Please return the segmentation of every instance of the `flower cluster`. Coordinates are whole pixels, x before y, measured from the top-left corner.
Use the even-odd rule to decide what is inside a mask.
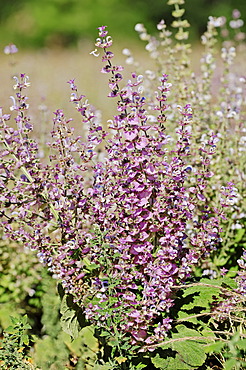
[[[4,52],[6,55],[13,54],[17,53],[18,51],[18,47],[17,49],[16,45],[12,44],[10,44],[6,46],[5,45]]]
[[[192,127],[193,147],[197,145],[205,164],[203,176],[207,173],[206,177],[210,184],[200,192],[201,199],[204,197],[217,204],[218,208],[223,207],[224,216],[220,213],[223,218],[223,242],[220,247],[210,260],[210,268],[219,274],[220,266],[225,265],[228,270],[233,267],[231,260],[235,261],[241,254],[241,248],[245,243],[245,234],[240,238],[237,234],[239,229],[245,229],[245,198],[245,170],[246,166],[245,145],[245,72],[240,66],[239,61],[245,50],[245,46],[241,41],[246,37],[241,30],[243,22],[240,18],[240,12],[235,9],[232,14],[232,21],[228,20],[224,17],[209,17],[206,31],[201,38],[201,49],[200,70],[192,67],[192,53],[197,57],[197,49],[194,51],[188,41],[184,39],[181,41],[169,36],[181,27],[183,14],[185,9],[181,9],[183,2],[174,0],[167,3],[174,6],[178,13],[173,14],[175,19],[169,28],[163,20],[157,26],[158,33],[153,36],[149,34],[143,24],[137,24],[136,30],[143,41],[147,42],[146,49],[149,53],[150,58],[155,60],[156,65],[152,66],[152,70],[145,70],[129,50],[124,51],[128,62],[138,67],[138,73],[144,75],[143,86],[146,92],[147,104],[154,103],[155,91],[159,74],[169,70],[169,82],[175,86],[168,98],[169,106],[165,113],[169,123],[166,127],[166,132],[173,137],[173,122],[178,118],[175,107],[185,105],[187,101],[191,104],[193,111],[193,119],[194,123]],[[196,156],[191,156],[190,166],[195,170],[198,164]],[[231,241],[239,238],[240,242],[235,244],[236,255],[231,247]],[[216,155],[210,155],[208,150],[212,152],[216,145]],[[208,144],[211,135],[214,146]],[[206,179],[202,179],[200,188],[206,183]],[[217,52],[221,46],[220,56]],[[221,43],[217,43],[222,36]],[[228,255],[229,248],[232,254]],[[203,170],[200,165],[199,171]],[[179,20],[177,16],[179,12]]]
[[[161,76],[155,94],[154,104],[147,105],[143,87],[143,76],[133,73],[125,86],[119,87],[123,80],[122,67],[113,64],[113,54],[109,49],[113,42],[105,27],[100,27],[96,46],[103,50],[102,60],[104,65],[101,71],[109,76],[109,96],[117,99],[117,114],[108,123],[108,132],[103,130],[97,115],[83,96],[79,94],[74,80],[70,80],[71,100],[81,115],[83,124],[88,128],[87,143],[75,136],[68,120],[60,109],[54,113],[52,140],[48,143],[50,155],[46,160],[41,160],[37,143],[30,136],[32,128],[27,112],[28,108],[27,99],[23,92],[29,85],[27,76],[22,74],[16,81],[16,98],[12,97],[17,129],[6,124],[10,116],[1,114],[1,165],[0,169],[1,205],[1,223],[8,236],[36,250],[41,261],[46,264],[55,277],[61,280],[66,292],[72,294],[76,302],[82,306],[87,318],[98,327],[113,329],[131,339],[131,343],[150,345],[162,341],[171,327],[170,310],[173,305],[178,284],[183,282],[191,275],[193,267],[216,246],[219,240],[219,212],[209,206],[205,191],[212,173],[209,169],[211,156],[215,153],[216,136],[212,133],[205,144],[200,147],[196,168],[192,159],[195,155],[192,143],[192,109],[190,104],[177,107],[180,119],[172,140],[166,132],[167,95],[171,88],[166,73]],[[105,143],[102,159],[96,149],[96,145]]]

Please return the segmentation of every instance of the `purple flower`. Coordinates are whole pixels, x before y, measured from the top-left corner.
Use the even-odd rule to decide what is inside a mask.
[[[151,345],[162,341],[171,327],[169,312],[173,306],[177,286],[189,278],[193,267],[214,248],[219,239],[219,216],[208,205],[205,191],[212,173],[209,169],[211,157],[214,153],[215,137],[213,133],[200,149],[201,161],[196,168],[192,160],[193,147],[192,136],[188,127],[192,125],[192,110],[190,103],[178,108],[180,116],[173,142],[166,133],[167,117],[167,94],[171,87],[166,73],[160,77],[153,102],[149,103],[142,90],[143,76],[133,73],[125,86],[121,66],[114,65],[113,53],[108,50],[113,43],[104,26],[99,28],[99,36],[95,44],[102,49],[104,66],[102,72],[109,76],[109,96],[117,99],[117,114],[110,120],[108,131],[104,129],[97,112],[78,91],[74,79],[68,80],[71,90],[71,101],[80,115],[81,121],[87,129],[87,140],[83,143],[80,136],[76,137],[71,126],[71,119],[67,119],[61,109],[54,112],[53,128],[49,145],[49,158],[41,160],[37,142],[31,138],[32,125],[28,113],[27,97],[23,93],[29,85],[27,76],[23,74],[15,78],[17,92],[13,100],[16,128],[9,127],[3,119],[1,161],[1,201],[5,206],[2,212],[2,225],[9,236],[36,250],[41,260],[46,263],[55,278],[61,279],[65,291],[73,295],[74,299],[83,309],[87,318],[98,327],[108,329],[110,321],[120,333],[128,336],[132,343]],[[225,197],[234,197],[231,183],[225,191]],[[99,144],[104,146],[103,153],[96,149]],[[149,119],[150,110],[155,119]],[[196,181],[190,181],[191,175]]]
[[[18,52],[18,48],[14,44],[10,43],[9,45],[5,46],[4,51],[4,52],[6,55],[13,54],[17,53]]]

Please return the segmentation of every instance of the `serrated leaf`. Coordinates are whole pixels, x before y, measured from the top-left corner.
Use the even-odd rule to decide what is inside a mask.
[[[181,310],[178,313],[178,319],[182,319],[182,320],[191,322],[192,323],[197,324],[198,322],[198,318],[193,316],[189,313],[185,312]]]
[[[190,366],[185,364],[182,362],[180,360],[177,356],[173,357],[162,358],[158,353],[155,357],[151,358],[151,361],[155,367],[155,368],[164,370],[179,369],[186,370],[190,370]]]
[[[237,284],[235,279],[225,276],[225,278],[224,276],[222,280],[221,278],[222,282],[221,283],[222,287],[226,286],[230,288],[235,289],[237,288]]]
[[[187,328],[185,325],[181,324],[179,325],[178,325],[174,328],[179,332],[177,333],[173,333],[173,337],[172,335],[173,338],[179,337],[177,338],[195,337],[199,337],[202,343],[207,341],[206,338],[201,336],[200,332],[196,331],[198,330]]]
[[[73,302],[73,298],[72,295],[67,295],[65,294],[62,299],[60,310],[61,316],[61,320],[60,320],[63,331],[64,331],[70,335],[75,340],[78,336],[83,327],[84,327],[90,324],[86,322],[85,317],[82,310],[77,304]]]
[[[181,361],[193,367],[202,366],[206,359],[206,354],[204,350],[204,343],[207,343],[207,339],[201,337],[200,333],[195,330],[187,328],[183,325],[179,325],[176,329],[180,332],[173,334],[173,338],[198,337],[194,340],[187,340],[178,342],[178,341],[173,344],[173,349],[177,351]]]
[[[64,341],[67,346],[71,352],[73,352],[77,356],[83,358],[84,356],[88,356],[88,353],[93,353],[94,355],[97,353],[98,349],[98,341],[94,336],[94,327],[92,326],[86,326],[88,327],[84,327],[80,333],[79,337],[75,340],[71,341],[72,340],[66,340]]]
[[[193,309],[195,307],[202,307],[205,309],[209,309],[210,305],[214,299],[212,298],[215,296],[219,297],[220,290],[216,287],[204,286],[201,285],[197,286],[193,286],[186,289],[183,295],[183,297],[191,296],[190,297],[191,302],[187,303],[182,306],[182,309],[187,310]]]
[[[193,329],[188,328],[184,325],[179,325],[175,328],[179,333],[173,333],[172,338],[174,341],[161,346],[164,349],[170,348],[176,352],[175,360],[177,363],[172,363],[172,366],[177,366],[172,368],[188,369],[195,368],[199,366],[202,366],[206,359],[206,354],[204,350],[204,344],[208,342],[208,338],[204,337],[197,331]],[[183,367],[177,367],[179,362],[183,364]],[[194,337],[194,339],[191,338]]]
[[[216,279],[211,280],[206,278],[202,279],[199,284],[191,286],[185,289],[183,293],[183,298],[191,299],[189,300],[191,301],[183,305],[181,310],[191,310],[195,307],[200,307],[206,309],[210,309],[210,305],[217,296],[218,299],[221,293],[221,288],[235,289],[237,285],[234,279],[227,277]]]

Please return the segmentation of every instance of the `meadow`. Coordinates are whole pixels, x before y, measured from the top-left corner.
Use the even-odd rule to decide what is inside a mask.
[[[1,107],[0,186],[1,245],[0,258],[0,319],[1,331],[0,362],[3,369],[166,369],[170,370],[245,369],[246,338],[245,327],[246,254],[246,192],[246,146],[245,43],[239,11],[234,10],[231,20],[210,17],[200,45],[190,45],[188,41],[189,23],[184,20],[183,0],[169,0],[169,5],[174,6],[171,33],[163,20],[158,24],[156,34],[150,36],[142,23],[135,26],[142,43],[118,44],[105,25],[95,31],[95,46],[85,42],[73,49],[43,49],[37,52],[17,51],[0,57],[1,79],[0,103]]]

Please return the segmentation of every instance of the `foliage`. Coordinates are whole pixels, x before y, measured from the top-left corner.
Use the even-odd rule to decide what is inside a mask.
[[[0,303],[2,304],[10,300],[19,304],[27,299],[31,304],[39,304],[35,300],[37,292],[41,283],[41,274],[43,269],[36,257],[36,255],[17,243],[11,242],[7,238],[2,238],[0,245],[1,246],[0,253],[0,274],[1,278],[0,283]]]
[[[50,277],[41,265],[33,253],[16,243],[5,240],[2,241],[2,273],[1,277],[2,289],[0,312],[0,320],[4,338],[1,355],[7,362],[11,360],[14,365],[20,365],[21,370],[25,365],[32,369],[36,366],[42,370],[49,369],[62,368],[69,365],[71,368],[84,369],[85,364],[93,368],[95,353],[98,349],[97,340],[93,336],[93,328],[86,328],[80,332],[79,336],[75,341],[71,341],[70,336],[63,332],[60,321],[60,300],[57,294],[55,280]],[[22,328],[26,339],[29,338],[29,345],[24,347],[13,341],[13,337],[8,335],[10,326],[13,322],[16,323],[16,333],[22,336],[21,332]],[[28,313],[28,324],[26,316],[22,317],[23,312]],[[17,315],[14,319],[10,319],[13,312]],[[34,294],[28,295],[30,288]],[[16,351],[13,347],[14,342],[16,345]],[[16,290],[18,294],[15,293],[15,285],[17,284]],[[29,335],[25,332],[28,328]],[[20,325],[20,329],[18,333],[18,325]],[[23,273],[18,275],[19,270]],[[35,336],[30,334],[35,333]]]
[[[40,329],[40,317],[42,313],[42,302],[41,300],[45,290],[44,287],[46,279],[54,284],[53,280],[47,273],[36,257],[35,253],[29,250],[18,243],[9,240],[5,237],[2,237],[0,244],[1,247],[0,252],[0,319],[1,331],[9,326],[11,322],[10,317],[14,311],[17,318],[21,318],[22,314],[28,314],[29,322],[35,329],[36,334]]]
[[[0,354],[0,364],[3,369],[23,369],[27,370],[29,369],[33,369],[33,367],[29,361],[29,358],[26,353],[30,345],[30,337],[26,334],[26,330],[31,328],[27,321],[27,317],[26,315],[21,319],[11,317],[12,325],[5,330],[3,340],[1,341]]]
[[[183,0],[169,0],[167,5],[174,5],[172,29],[173,38],[164,20],[157,24],[158,36],[150,36],[143,24],[137,24],[136,29],[156,64],[156,70],[143,70],[128,49],[124,50],[128,62],[137,69],[126,82],[122,66],[114,64],[114,55],[111,49],[113,42],[105,26],[99,27],[93,55],[99,56],[102,51],[103,73],[109,77],[109,98],[116,99],[116,113],[105,128],[98,113],[79,92],[74,79],[68,80],[71,90],[71,99],[87,131],[87,142],[74,134],[70,119],[66,118],[62,108],[54,112],[53,129],[45,153],[33,133],[33,128],[26,91],[30,84],[28,76],[24,73],[14,77],[16,94],[12,98],[11,115],[1,112],[1,165],[0,169],[1,205],[1,224],[6,236],[30,249],[35,250],[41,263],[45,264],[54,278],[60,281],[58,290],[61,300],[59,323],[58,297],[49,294],[50,276],[42,279],[42,292],[39,302],[42,312],[42,329],[34,348],[35,363],[43,369],[67,367],[106,369],[132,369],[151,368],[170,369],[239,368],[245,366],[245,301],[246,279],[245,220],[245,126],[245,77],[232,71],[236,55],[242,46],[242,38],[240,13],[234,10],[232,27],[236,32],[232,41],[225,40],[221,49],[221,64],[217,87],[213,80],[216,68],[218,28],[225,32],[227,25],[224,18],[210,17],[207,29],[202,37],[204,47],[200,75],[193,72],[189,55],[192,50],[188,42],[189,24],[184,15]],[[10,289],[6,283],[2,288],[16,300],[15,288]],[[11,262],[3,260],[9,272],[5,279],[11,283]],[[39,270],[39,265],[34,259],[29,267]],[[25,361],[15,353],[13,361]],[[9,46],[9,55],[18,51]],[[44,350],[47,354],[45,359],[40,355]],[[68,341],[67,334],[75,340]],[[31,272],[31,284],[35,281]],[[17,339],[17,347],[23,344]],[[214,97],[214,90],[220,93]]]

